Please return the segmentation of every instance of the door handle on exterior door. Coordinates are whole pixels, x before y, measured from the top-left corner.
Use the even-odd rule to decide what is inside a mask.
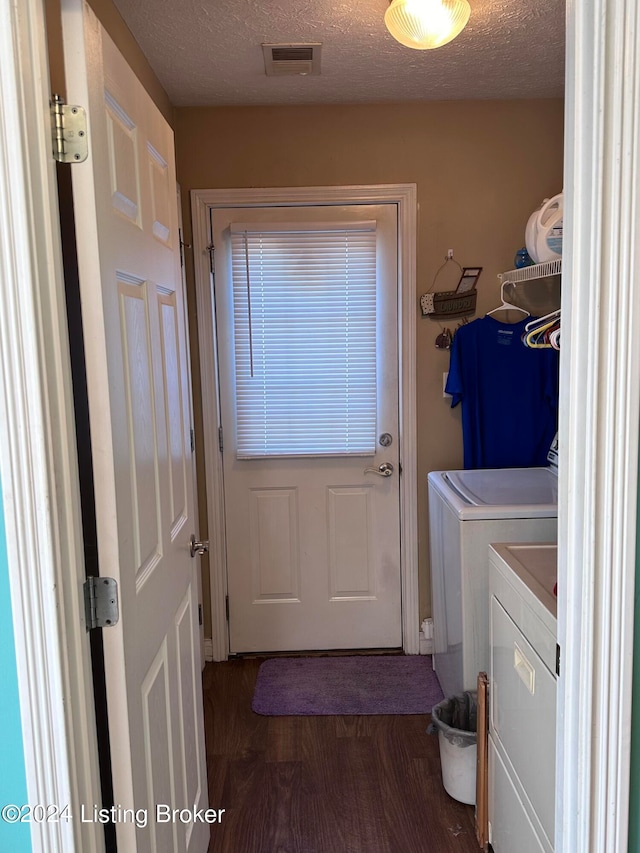
[[[193,559],[197,555],[202,555],[209,552],[209,540],[197,541],[194,534],[191,535],[190,542],[190,554]]]
[[[394,468],[392,464],[388,462],[385,462],[380,464],[379,468],[369,467],[364,469],[364,473],[373,473],[383,477],[389,477],[394,473]]]

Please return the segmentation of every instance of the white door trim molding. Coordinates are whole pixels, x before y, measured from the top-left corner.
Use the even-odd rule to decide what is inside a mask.
[[[25,0],[0,6],[0,152],[0,281],[0,460],[28,796],[30,804],[69,805],[74,821],[31,823],[32,849],[64,853],[76,850],[99,851],[104,849],[103,827],[78,821],[81,803],[101,803],[98,769],[89,642],[85,631],[82,593],[84,567],[73,406],[54,166],[50,142],[48,72],[43,0]]]
[[[220,422],[218,403],[214,311],[211,281],[211,262],[208,248],[210,237],[209,210],[213,208],[280,205],[361,204],[394,203],[398,205],[399,260],[400,446],[402,473],[400,489],[402,617],[404,651],[409,654],[419,654],[419,621],[417,533],[416,334],[416,231],[417,189],[415,184],[389,185],[193,190],[191,195],[194,260],[201,373],[203,422],[211,426],[204,430],[205,462],[208,510],[209,556],[211,576],[212,649],[214,660],[225,660],[229,654],[225,605],[226,589],[224,509],[222,462],[218,446],[217,429]]]
[[[586,0],[568,4],[565,163],[565,261],[563,266],[562,395],[560,411],[560,478],[559,599],[572,605],[559,608],[559,632],[562,656],[558,701],[558,731],[556,852],[599,851],[626,853],[628,832],[635,563],[638,473],[638,430],[640,406],[640,293],[636,282],[640,260],[640,101],[640,56],[638,50],[640,10],[636,0]]]

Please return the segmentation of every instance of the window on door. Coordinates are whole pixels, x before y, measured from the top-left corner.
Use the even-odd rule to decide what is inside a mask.
[[[264,225],[236,223],[231,226],[237,447],[237,457],[373,455],[375,451],[377,403],[376,350],[376,222],[325,224],[320,223]]]

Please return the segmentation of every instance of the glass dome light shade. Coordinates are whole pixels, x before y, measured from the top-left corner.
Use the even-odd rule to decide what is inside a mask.
[[[397,41],[410,48],[422,50],[437,48],[453,40],[464,29],[469,19],[471,9],[467,0],[393,0],[386,11],[384,18],[388,30]]]

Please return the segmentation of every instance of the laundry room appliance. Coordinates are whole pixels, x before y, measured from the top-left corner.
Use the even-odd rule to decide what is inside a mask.
[[[495,853],[554,853],[556,800],[555,779],[557,681],[557,603],[554,591],[557,574],[557,546],[549,544],[495,544],[490,549],[490,715],[488,745],[488,818],[489,840]]]
[[[489,544],[503,542],[557,542],[557,468],[553,465],[548,468],[488,469],[431,472],[428,476],[432,604],[434,630],[434,666],[445,696],[476,689],[478,671],[489,671]],[[555,447],[549,455],[555,458]]]

